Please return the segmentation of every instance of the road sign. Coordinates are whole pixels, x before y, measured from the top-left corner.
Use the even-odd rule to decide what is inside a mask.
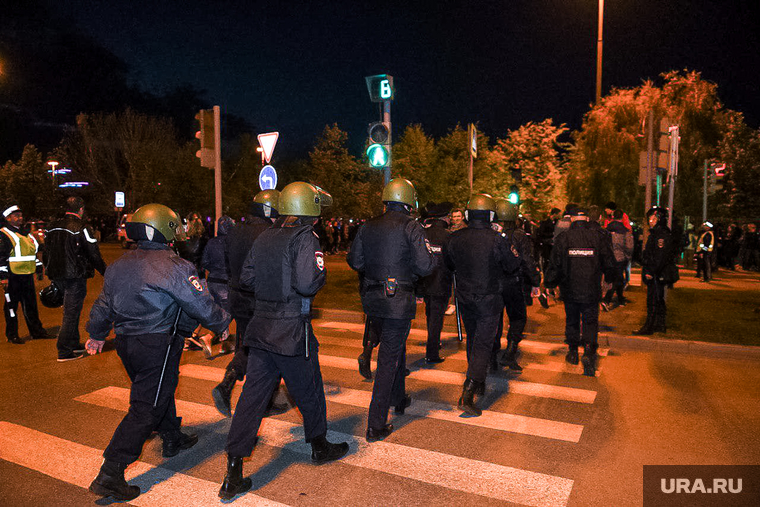
[[[270,161],[279,136],[279,132],[272,132],[270,133],[264,133],[257,136],[260,145],[263,151],[264,158],[267,165]]]
[[[265,165],[261,170],[259,176],[259,184],[262,191],[264,190],[275,189],[277,184],[277,175],[276,171],[274,167],[270,165]]]
[[[123,208],[125,205],[125,193],[123,192],[117,192],[119,191],[115,192],[115,207],[119,208]]]

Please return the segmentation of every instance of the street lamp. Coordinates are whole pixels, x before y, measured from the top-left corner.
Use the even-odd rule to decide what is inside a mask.
[[[598,29],[597,52],[596,86],[596,98],[595,103],[599,104],[601,97],[602,62],[603,36],[603,24],[604,0],[598,0]]]
[[[256,151],[260,153],[261,157],[261,160],[262,168],[265,164],[265,156],[263,148],[260,146],[256,148]]]
[[[56,161],[48,161],[47,164],[52,168],[47,172],[51,172],[51,175],[54,188],[55,186],[56,167],[60,164]]]

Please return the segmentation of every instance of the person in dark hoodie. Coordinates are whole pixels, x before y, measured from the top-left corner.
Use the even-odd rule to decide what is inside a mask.
[[[612,296],[617,293],[617,306],[624,305],[628,302],[623,294],[625,283],[625,272],[628,264],[632,258],[633,248],[633,237],[632,233],[625,225],[623,221],[624,215],[623,210],[616,209],[613,213],[613,220],[606,226],[606,230],[610,233],[612,242],[612,249],[615,261],[615,277],[611,280],[612,286],[607,292],[602,302],[602,307],[604,311],[608,311],[612,309]]]
[[[209,240],[203,251],[201,263],[201,268],[207,272],[207,279],[209,291],[213,297],[216,303],[229,312],[229,307],[228,300],[229,296],[228,277],[225,256],[225,251],[226,237],[228,233],[234,225],[234,220],[228,216],[221,216],[217,223],[217,236]],[[225,330],[220,339],[225,342],[229,336],[229,330]],[[210,351],[210,336],[201,337],[206,342]]]

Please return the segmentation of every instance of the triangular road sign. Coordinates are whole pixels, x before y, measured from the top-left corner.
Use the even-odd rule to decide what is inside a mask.
[[[271,132],[257,135],[259,144],[263,151],[266,163],[270,162],[273,152],[279,136],[279,132]]]

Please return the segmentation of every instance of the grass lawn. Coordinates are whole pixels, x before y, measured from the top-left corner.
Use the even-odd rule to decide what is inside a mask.
[[[667,295],[668,333],[659,337],[744,345],[760,346],[760,291],[744,290],[703,290],[677,287]]]

